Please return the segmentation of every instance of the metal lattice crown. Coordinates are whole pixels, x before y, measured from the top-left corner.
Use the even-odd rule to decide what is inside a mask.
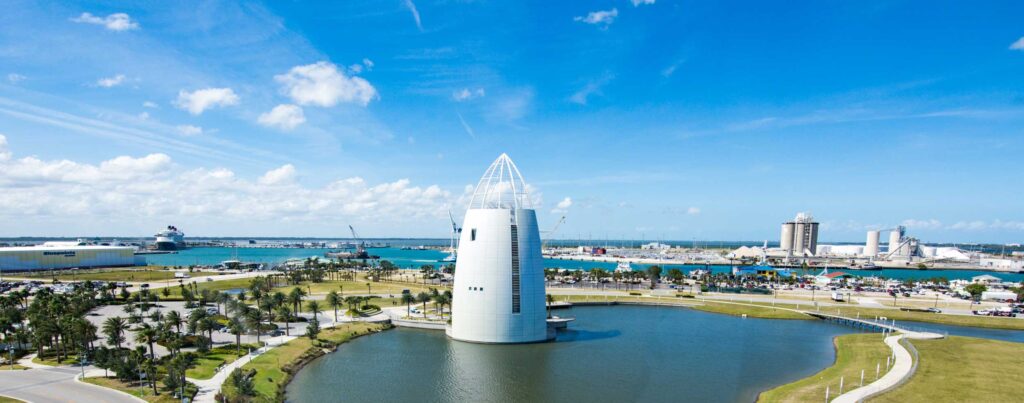
[[[493,162],[483,175],[474,191],[469,207],[471,209],[532,209],[532,203],[528,194],[526,184],[521,174],[515,164],[504,152]]]

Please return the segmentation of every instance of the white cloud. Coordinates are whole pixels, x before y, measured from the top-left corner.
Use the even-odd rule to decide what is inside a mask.
[[[570,197],[566,197],[558,203],[557,202],[556,208],[551,211],[553,213],[559,213],[563,214],[567,212],[569,208],[573,205],[573,201]]]
[[[109,88],[120,85],[126,80],[126,76],[122,74],[118,74],[111,77],[97,79],[96,85],[100,87]]]
[[[413,17],[416,25],[421,32],[423,29],[421,21],[420,15],[414,3],[410,0],[404,0],[404,4],[408,10],[409,10]]]
[[[477,98],[485,96],[485,90],[482,88],[478,88],[474,90],[470,90],[469,88],[465,88],[453,92],[452,97],[456,102],[460,102]]]
[[[125,13],[116,13],[103,17],[95,16],[90,13],[86,12],[79,16],[71,19],[72,22],[83,23],[105,26],[107,30],[118,31],[122,31],[138,29],[140,25],[136,22],[131,20],[130,16]]]
[[[607,74],[598,79],[588,82],[585,86],[568,98],[570,101],[582,105],[586,105],[590,96],[595,94],[599,95],[602,94],[601,90],[614,76]]]
[[[260,184],[267,185],[281,185],[293,183],[296,177],[296,168],[291,164],[287,164],[275,169],[271,170],[265,173],[258,181]]]
[[[194,136],[199,135],[203,133],[203,129],[201,127],[190,125],[180,125],[176,127],[179,134],[186,136]]]
[[[911,228],[923,229],[927,230],[932,229],[938,229],[942,227],[942,223],[936,219],[921,220],[913,219],[907,219],[902,222],[901,225]]]
[[[12,154],[8,149],[6,136],[0,133],[0,162],[6,161],[10,159]]]
[[[656,0],[631,0],[632,3],[634,7],[638,7],[641,5],[651,5],[656,3]]]
[[[958,230],[978,231],[979,230],[1001,230],[1024,231],[1024,222],[1018,221],[1004,221],[999,219],[991,221],[976,220],[972,221],[960,221],[948,227],[951,229]]]
[[[375,64],[373,61],[367,58],[363,58],[362,62],[367,71],[370,71],[374,68]]]
[[[689,207],[686,213],[689,215],[697,215],[701,213],[701,209],[697,207]],[[653,2],[654,1],[650,2],[653,3]]]
[[[610,10],[594,11],[589,13],[585,16],[580,16],[574,17],[574,21],[581,22],[594,25],[599,24],[604,24],[605,27],[613,23],[618,14],[617,7]]]
[[[144,103],[143,101],[143,106],[147,108],[159,108],[158,104],[154,103],[156,102],[149,101],[145,101]]]
[[[23,75],[15,73],[9,73],[7,76],[8,81],[12,83],[17,83],[26,79],[27,77]]]
[[[215,222],[224,224],[261,222],[284,223],[307,222],[341,227],[352,220],[428,219],[440,223],[447,219],[447,211],[459,198],[437,186],[415,186],[407,179],[371,184],[359,177],[339,178],[317,187],[304,186],[295,181],[299,174],[293,165],[283,165],[251,180],[241,178],[228,168],[184,169],[174,163],[168,155],[152,154],[142,157],[120,156],[95,165],[65,160],[46,161],[31,157],[13,159],[5,150],[0,152],[0,220],[41,223],[86,217],[113,222],[137,223],[147,218],[163,221],[169,217],[178,217],[184,222]],[[0,136],[0,150],[6,149],[6,139]]]
[[[282,130],[291,130],[300,125],[306,121],[302,108],[295,105],[287,104],[283,104],[275,106],[271,111],[261,114],[258,118],[258,123],[264,126],[278,128]]]
[[[149,113],[144,111],[136,116],[138,116],[138,118],[145,120],[149,119],[150,117]]]
[[[1010,45],[1008,49],[1015,50],[1024,50],[1024,37],[1021,37]]]
[[[360,77],[348,76],[335,65],[329,62],[322,61],[314,64],[293,67],[288,73],[275,76],[275,80],[282,84],[282,92],[300,105],[312,105],[326,107],[332,107],[340,102],[355,103],[365,106],[379,97],[376,89],[366,80]]]
[[[189,92],[181,90],[175,103],[179,108],[185,110],[194,115],[199,115],[207,109],[222,106],[238,105],[239,98],[231,88],[207,88]]]

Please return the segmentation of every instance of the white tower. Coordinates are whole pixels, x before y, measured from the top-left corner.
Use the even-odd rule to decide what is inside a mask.
[[[463,223],[459,244],[459,253],[454,277],[451,326],[446,330],[449,337],[457,340],[484,343],[522,343],[544,341],[548,339],[546,316],[544,279],[540,237],[535,213],[519,170],[506,154],[502,154],[486,171],[475,190]]]

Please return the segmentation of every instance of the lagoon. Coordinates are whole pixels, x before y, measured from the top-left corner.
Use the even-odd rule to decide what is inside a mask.
[[[832,364],[835,357],[832,338],[856,330],[829,322],[810,320],[772,320],[735,317],[680,308],[617,306],[613,307],[577,307],[570,313],[578,319],[555,342],[524,345],[482,345],[449,340],[443,332],[400,328],[355,340],[301,369],[287,389],[288,401],[427,401],[434,402],[465,401],[691,401],[714,402],[753,401],[760,392],[810,375]]]

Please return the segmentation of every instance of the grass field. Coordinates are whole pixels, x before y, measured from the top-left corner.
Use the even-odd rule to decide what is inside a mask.
[[[63,360],[59,362],[56,359],[56,354],[43,356],[37,356],[32,359],[32,362],[38,364],[52,366],[69,365],[73,364],[77,362],[78,358],[77,354],[72,353],[70,355],[63,357],[62,356]]]
[[[673,304],[707,312],[718,313],[739,316],[745,315],[755,318],[778,319],[813,319],[809,316],[783,309],[775,309],[769,306],[754,306],[712,301],[703,301],[694,298],[666,297],[631,296],[625,295],[593,296],[573,295],[560,295],[555,297],[556,301],[583,302],[589,301],[594,302],[609,302],[614,301],[641,302],[661,304]]]
[[[19,399],[14,398],[5,396],[0,396],[0,403],[24,403],[24,401]]]
[[[820,311],[824,313],[839,314],[849,317],[855,317],[859,314],[861,318],[885,317],[890,320],[895,319],[898,326],[900,321],[912,321],[974,327],[1019,330],[1024,330],[1024,320],[1014,318],[941,314],[922,312],[901,311],[897,309],[867,308],[855,305],[848,306],[835,306],[821,307]],[[805,304],[798,305],[778,303],[777,307],[795,308],[805,310],[812,310],[813,306]],[[769,303],[753,302],[754,305],[771,306]]]
[[[909,381],[897,389],[871,400],[873,402],[931,402],[946,401],[969,402],[1001,402],[1022,401],[1022,394],[1019,386],[1021,379],[1020,371],[1024,366],[1024,343],[1017,343],[955,336],[944,339],[911,341],[921,355],[917,371]]]
[[[20,274],[15,277],[24,278],[31,278],[43,280],[47,280],[55,278],[64,281],[82,281],[86,280],[103,281],[122,281],[135,282],[156,281],[170,279],[174,278],[174,271],[161,270],[163,267],[153,267],[151,268],[136,268],[130,269],[124,268],[79,270],[71,271],[43,272],[24,274]]]
[[[196,360],[196,366],[186,371],[186,376],[190,378],[203,380],[212,378],[218,367],[225,364],[229,364],[241,357],[236,352],[236,348],[233,344],[229,346],[221,346],[213,349]],[[256,349],[255,345],[242,344],[241,349],[241,355],[248,354],[248,348]]]
[[[865,385],[875,380],[875,368],[878,363],[882,364],[884,376],[885,359],[889,355],[891,350],[884,343],[881,334],[875,333],[842,335],[834,339],[837,351],[836,360],[833,365],[809,377],[787,384],[783,385],[762,393],[758,398],[758,402],[803,402],[823,400],[827,386],[833,397],[838,395],[840,378],[845,377],[844,387],[846,392],[859,386],[861,370],[865,373]]]
[[[305,337],[300,337],[278,347],[274,348],[245,364],[242,368],[257,370],[254,379],[254,387],[257,395],[253,401],[262,402],[273,402],[280,388],[285,387],[284,383],[288,378],[282,367],[296,360],[312,347],[311,340]],[[352,323],[321,331],[319,338],[334,343],[342,343],[356,336],[381,330],[384,326],[370,323]]]
[[[128,384],[120,381],[115,378],[93,377],[81,379],[84,382],[121,391],[142,399],[148,402],[159,403],[175,403],[181,401],[173,397],[172,393],[165,391],[161,391],[159,396],[154,395],[152,389],[148,384],[142,383],[136,383]],[[157,386],[159,390],[162,385],[158,384]],[[194,386],[192,386],[192,391],[194,394]]]

